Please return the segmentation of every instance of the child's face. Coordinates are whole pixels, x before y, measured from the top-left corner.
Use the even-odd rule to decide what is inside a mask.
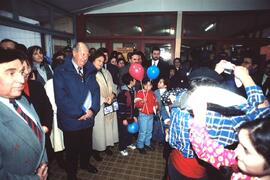
[[[169,73],[171,78],[173,76],[175,75],[175,70],[174,69],[170,69]]]
[[[167,87],[164,83],[164,79],[160,79],[158,83],[158,89],[162,89]]]
[[[130,82],[130,86],[133,87],[134,87],[136,83],[136,79],[134,79]]]
[[[144,89],[144,90],[149,91],[152,89],[152,85],[151,82],[146,82],[148,83],[143,85]]]
[[[239,143],[236,149],[235,150],[238,160],[238,167],[244,172],[255,176],[264,175],[265,173],[269,168],[265,169],[266,162],[263,156],[257,152],[253,145],[252,144],[250,139],[248,130],[245,129],[241,129],[239,133]]]

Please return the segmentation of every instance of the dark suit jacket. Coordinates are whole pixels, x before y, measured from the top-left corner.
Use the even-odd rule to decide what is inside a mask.
[[[42,139],[41,144],[36,137],[29,125],[23,121],[23,119],[3,103],[0,100],[0,145],[0,179],[25,180],[36,180],[39,178],[35,174],[36,169],[37,169],[41,162],[47,162],[47,156],[45,150],[45,136],[42,132]],[[18,101],[30,113],[37,122],[38,127],[42,130],[39,120],[38,116],[33,108],[26,99],[23,95]]]
[[[28,101],[32,103],[40,119],[41,124],[49,128],[49,132],[51,130],[52,126],[53,116],[53,112],[51,104],[45,90],[43,85],[39,81],[33,80],[28,80],[28,85],[30,94],[30,98],[26,95],[25,95],[28,100]],[[47,133],[50,134],[50,132]]]
[[[116,84],[119,88],[120,84],[119,75],[119,71],[118,67],[112,64],[109,63],[105,65],[108,66],[104,69],[107,69],[110,73],[112,76],[114,84]]]
[[[258,72],[257,81],[257,85],[261,86],[264,94],[268,99],[269,101],[270,99],[270,91],[269,93],[270,89],[270,77],[268,77],[264,83],[264,84],[262,83],[264,74],[263,73],[259,74]],[[266,95],[266,91],[268,88],[268,92]]]

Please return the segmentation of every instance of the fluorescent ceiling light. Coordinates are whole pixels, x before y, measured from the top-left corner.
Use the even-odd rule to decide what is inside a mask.
[[[190,48],[190,46],[185,45],[181,45],[181,47],[186,48]]]
[[[175,29],[171,28],[170,29],[169,33],[172,35],[176,34],[175,33]]]
[[[216,26],[216,23],[213,23],[211,24],[207,27],[206,27],[204,31],[206,32],[212,29]]]
[[[235,47],[242,47],[244,45],[240,44],[236,44]]]
[[[175,29],[171,28],[169,29],[162,29],[161,32],[163,33],[167,33],[171,35],[174,35],[175,33]]]
[[[139,26],[134,26],[135,30],[139,32],[142,32],[142,28]]]

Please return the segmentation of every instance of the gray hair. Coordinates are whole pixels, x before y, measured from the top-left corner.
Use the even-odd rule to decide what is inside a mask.
[[[88,49],[89,49],[87,45],[88,44],[86,44],[82,42],[77,42],[73,47],[73,51],[79,52],[83,46],[87,48]]]

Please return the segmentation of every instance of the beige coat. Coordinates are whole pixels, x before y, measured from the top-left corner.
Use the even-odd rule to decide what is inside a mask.
[[[95,124],[93,128],[93,149],[99,151],[104,151],[106,148],[106,146],[114,146],[114,143],[117,143],[119,139],[118,136],[118,131],[117,116],[116,112],[111,113],[106,115],[104,115],[104,104],[105,98],[112,95],[112,93],[117,93],[117,87],[113,82],[112,76],[111,75],[109,71],[105,69],[102,69],[102,73],[98,72],[96,75],[96,79],[100,87],[100,103],[101,105],[100,110],[97,114],[95,118]]]
[[[54,112],[53,119],[53,124],[50,136],[51,143],[52,147],[54,150],[54,152],[62,151],[65,149],[64,144],[64,139],[62,130],[58,128],[57,117],[57,107],[55,103],[54,89],[53,86],[53,79],[51,79],[47,81],[44,87],[46,91],[46,93],[49,99],[52,106],[53,112]]]

